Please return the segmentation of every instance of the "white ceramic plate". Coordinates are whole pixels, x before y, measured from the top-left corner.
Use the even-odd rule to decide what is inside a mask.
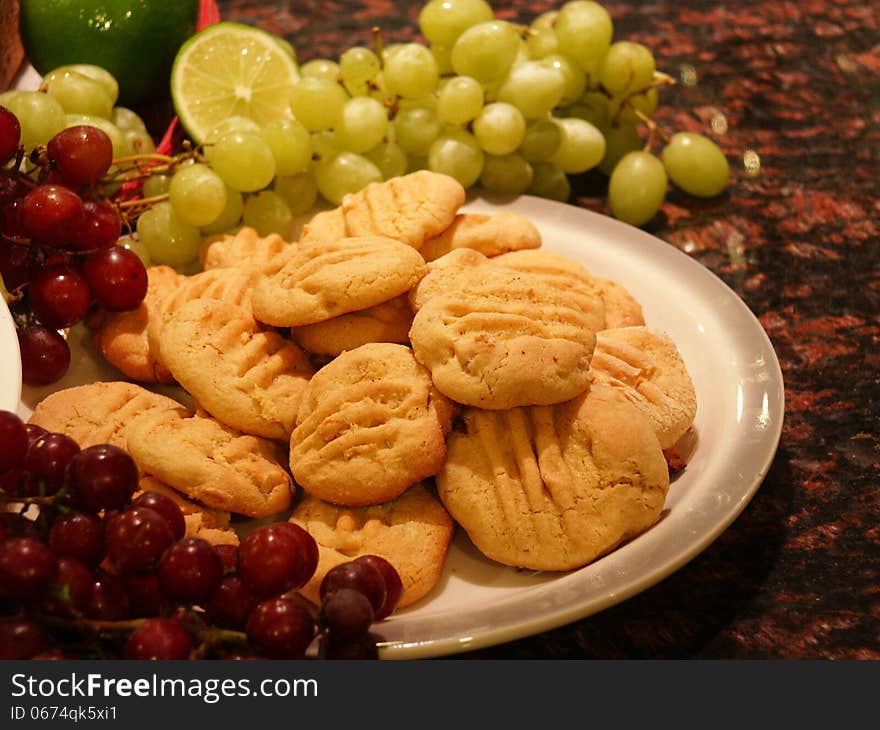
[[[20,354],[17,336],[13,321],[5,301],[0,297],[0,410],[16,411],[21,397],[21,373]]]
[[[761,483],[776,451],[783,419],[783,389],[781,373],[773,348],[759,323],[733,291],[701,265],[663,241],[613,219],[568,205],[522,196],[511,203],[476,199],[467,205],[471,211],[490,211],[508,208],[529,217],[540,228],[546,248],[578,260],[594,273],[620,282],[642,303],[647,325],[666,331],[678,345],[696,387],[699,408],[694,426],[699,440],[686,470],[672,484],[661,520],[649,531],[588,566],[570,573],[554,574],[520,571],[499,565],[481,556],[460,529],[450,550],[440,584],[423,601],[394,615],[377,628],[385,640],[381,650],[382,657],[406,659],[440,656],[490,646],[554,628],[605,609],[655,584],[704,550],[742,511]],[[65,379],[48,388],[23,390],[21,412],[28,415],[34,404],[52,390],[92,381],[119,377],[91,349],[81,326],[71,333],[72,367]]]

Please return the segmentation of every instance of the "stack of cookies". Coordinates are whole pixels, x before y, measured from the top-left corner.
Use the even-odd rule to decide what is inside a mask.
[[[126,377],[57,392],[36,407],[32,421],[75,437],[84,445],[107,440],[127,448],[143,473],[143,487],[172,493],[186,509],[189,532],[216,542],[236,540],[235,517],[292,519],[313,534],[321,550],[318,571],[301,592],[313,601],[328,569],[364,553],[380,554],[396,566],[405,584],[401,607],[417,602],[437,584],[454,530],[459,525],[486,558],[521,569],[562,571],[581,567],[654,524],[670,488],[667,454],[692,425],[696,410],[695,391],[679,352],[666,334],[646,327],[638,300],[616,282],[595,276],[576,262],[545,250],[536,225],[514,212],[464,213],[465,190],[449,176],[421,171],[369,186],[311,219],[295,243],[245,229],[212,241],[202,253],[203,271],[187,277],[161,265],[150,269],[148,296],[135,312],[97,314],[91,321],[94,345]],[[156,394],[155,384],[176,384],[182,389],[180,401]]]

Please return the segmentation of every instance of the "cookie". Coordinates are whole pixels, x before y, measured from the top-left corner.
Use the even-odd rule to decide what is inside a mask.
[[[581,567],[649,528],[659,518],[669,486],[669,475],[660,445],[649,423],[634,406],[608,387],[594,386],[581,396],[561,405],[494,411],[467,409],[463,416],[464,428],[449,435],[447,461],[436,478],[439,497],[453,518],[462,526],[476,547],[488,558],[507,565],[534,570],[563,571]]]
[[[590,308],[586,298],[551,288],[539,277],[498,266],[481,266],[474,269],[475,274],[464,278],[453,288],[428,298],[414,316],[410,337],[416,359],[429,369],[438,390],[456,403],[490,409],[505,409],[526,405],[546,405],[571,399],[583,392],[590,383],[589,366],[595,342],[595,333],[605,323],[601,299],[594,297]]]
[[[308,384],[301,403],[296,426],[290,439],[290,469],[297,483],[315,497],[337,504],[352,506],[376,504],[396,498],[413,484],[436,473],[445,459],[444,428],[450,409],[433,386],[429,373],[417,363],[409,348],[398,344],[372,343],[344,353],[319,370]]]
[[[127,427],[128,451],[143,470],[193,500],[210,508],[257,518],[269,517],[290,508],[292,487],[289,476],[281,464],[284,455],[280,446],[273,441],[243,434],[222,424],[215,419],[202,416],[182,417],[176,412],[145,413]]]
[[[476,285],[481,278],[481,274],[472,270],[479,267],[493,266],[492,260],[474,249],[460,248],[452,251],[428,263],[426,269],[426,273],[409,291],[407,295],[412,312],[417,312],[428,298],[436,294],[441,294],[456,289]]]
[[[273,326],[303,326],[374,306],[406,292],[425,273],[425,264],[418,252],[401,242],[381,236],[365,236],[301,244],[276,274],[259,278],[250,294],[254,316],[260,321]]]
[[[334,241],[347,236],[344,215],[341,206],[332,209],[316,213],[303,227],[299,239],[300,243],[306,243],[324,241]]]
[[[274,331],[262,329],[249,314],[233,304],[221,300],[197,299],[186,303],[165,319],[160,335],[160,354],[179,384],[192,395],[202,408],[226,425],[248,434],[287,441],[293,428],[302,393],[314,371],[305,353],[297,346]]]
[[[500,211],[494,214],[472,213],[458,213],[449,227],[436,236],[425,241],[420,251],[425,261],[429,262],[459,248],[466,248],[476,250],[488,257],[493,257],[507,252],[539,248],[542,243],[542,237],[537,227],[529,219],[510,211]]]
[[[261,269],[280,253],[293,245],[285,241],[276,233],[262,238],[252,227],[244,227],[235,233],[224,235],[207,243],[200,253],[200,257],[205,270],[230,267]]]
[[[366,309],[353,312],[309,325],[293,328],[291,334],[293,340],[305,350],[314,354],[336,356],[347,350],[352,350],[364,344],[375,342],[386,342],[402,344],[409,344],[408,332],[412,322],[412,312],[406,295],[400,295],[390,300]]]
[[[104,358],[129,378],[146,383],[172,383],[173,378],[150,344],[147,332],[150,320],[156,316],[161,300],[173,292],[182,278],[173,268],[166,266],[152,266],[147,268],[148,282],[147,294],[139,306],[133,310],[113,312],[101,310],[88,323],[92,333],[92,343]]]
[[[453,177],[425,170],[415,172],[381,182],[371,183],[358,192],[343,197],[341,205],[347,236],[383,236],[402,241],[416,249],[421,248],[425,241],[438,235],[453,223],[459,208],[465,201],[465,190]]]
[[[132,383],[120,381],[109,381],[71,387],[50,394],[36,405],[29,421],[51,432],[63,433],[72,438],[82,448],[107,443],[127,449],[127,428],[138,417],[147,413],[165,414],[170,417],[183,418],[190,412],[177,401]]]
[[[570,292],[582,293],[589,297],[598,296],[602,299],[605,311],[605,328],[638,325],[644,325],[641,305],[625,288],[611,280],[595,276],[586,268],[577,262],[565,256],[549,251],[524,250],[504,254],[492,259],[494,263],[541,276],[549,285],[563,288]]]
[[[690,429],[696,414],[697,404],[695,389],[684,362],[674,342],[665,333],[646,327],[628,327],[606,330],[598,334],[591,370],[593,381],[617,390],[643,414],[652,425],[663,449],[670,448]]]
[[[319,562],[314,575],[298,592],[316,604],[320,604],[319,586],[327,572],[336,566],[362,555],[373,554],[385,558],[396,568],[404,587],[397,609],[411,605],[427,595],[439,581],[455,526],[442,504],[422,483],[412,486],[395,500],[376,506],[353,508],[336,506],[306,495],[293,511],[290,520],[307,530],[318,544]]]

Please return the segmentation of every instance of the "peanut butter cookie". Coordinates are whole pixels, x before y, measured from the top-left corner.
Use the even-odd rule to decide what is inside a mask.
[[[529,219],[511,211],[500,211],[494,214],[472,213],[458,213],[448,228],[425,242],[420,251],[425,261],[431,261],[459,248],[475,249],[489,258],[513,251],[539,248],[542,243],[541,233]]]

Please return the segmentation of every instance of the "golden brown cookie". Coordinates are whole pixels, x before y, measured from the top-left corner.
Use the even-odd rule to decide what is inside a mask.
[[[301,244],[277,273],[259,278],[252,291],[251,302],[255,317],[260,321],[273,326],[303,326],[374,306],[406,292],[424,274],[425,264],[418,252],[399,241],[379,236],[341,238],[335,241]]]
[[[542,241],[541,235],[534,223],[519,214],[509,211],[500,211],[494,214],[474,213],[458,213],[449,227],[436,236],[425,241],[420,251],[424,259],[429,262],[456,249],[465,248],[476,250],[488,257],[493,257],[507,252],[540,248]]]
[[[464,411],[464,430],[450,434],[447,462],[436,478],[439,496],[454,519],[465,529],[475,546],[488,557],[501,563],[527,569],[560,571],[579,568],[649,528],[660,516],[669,486],[669,475],[660,445],[649,423],[629,402],[610,389],[596,385],[580,397],[561,405],[514,409],[498,412],[470,409]]]
[[[344,196],[342,206],[347,236],[383,236],[399,240],[417,249],[421,248],[425,241],[438,235],[452,223],[465,198],[465,189],[452,177],[426,170],[418,171],[382,182],[371,183],[358,192]]]
[[[36,405],[29,421],[51,432],[59,432],[68,435],[82,448],[98,444],[110,443],[123,449],[127,447],[127,427],[139,416],[151,412],[182,418],[190,413],[185,407],[173,399],[160,395],[135,384],[121,381],[93,383],[59,390],[49,395]]]
[[[540,277],[492,265],[475,267],[473,276],[463,278],[453,289],[429,297],[415,315],[410,336],[416,359],[429,369],[437,389],[456,403],[491,409],[504,409],[525,405],[546,405],[571,399],[583,392],[590,383],[589,364],[595,342],[595,333],[604,324],[604,311],[600,298],[589,299],[549,287]]]
[[[207,243],[199,254],[205,270],[230,267],[262,269],[276,256],[293,245],[285,241],[277,233],[261,238],[253,228],[245,227],[235,233],[224,235]]]
[[[305,353],[297,346],[274,331],[261,328],[251,316],[232,304],[217,300],[195,300],[186,303],[165,319],[160,336],[160,354],[175,378],[205,410],[226,425],[248,434],[287,441],[293,428],[302,393],[314,371]]]
[[[444,435],[450,409],[433,386],[429,373],[417,363],[408,347],[388,343],[373,343],[345,352],[318,371],[311,380],[305,392],[290,443],[290,468],[298,484],[315,497],[337,504],[352,506],[376,504],[396,498],[413,484],[436,473],[445,458]]]
[[[478,251],[468,248],[458,248],[428,263],[426,269],[426,274],[411,288],[407,294],[412,312],[417,312],[426,300],[436,294],[441,294],[456,289],[469,287],[478,283],[482,275],[472,270],[486,266],[494,266],[493,261]]]
[[[439,580],[454,530],[454,523],[438,499],[421,483],[412,486],[395,500],[375,506],[354,508],[337,506],[306,495],[293,511],[290,520],[307,530],[318,543],[319,561],[313,577],[300,590],[301,594],[316,604],[320,604],[319,587],[326,573],[334,567],[362,555],[371,554],[385,558],[398,570],[404,589],[397,608],[409,606],[429,593]]]
[[[325,241],[334,241],[347,236],[344,216],[341,206],[332,209],[316,213],[303,227],[299,239],[301,243],[307,243]]]
[[[598,334],[591,370],[594,383],[600,383],[618,391],[641,411],[652,425],[663,449],[670,448],[683,436],[693,423],[697,408],[696,393],[685,364],[674,342],[665,333],[645,327],[628,327],[606,330]]]
[[[173,268],[166,266],[152,266],[147,268],[148,280],[147,294],[139,306],[133,310],[113,312],[102,310],[88,322],[93,332],[92,342],[107,360],[129,378],[146,383],[170,383],[174,380],[170,373],[158,359],[158,355],[151,346],[147,335],[148,325],[151,319],[156,316],[161,300],[173,293],[182,278]]]
[[[583,293],[589,297],[599,296],[603,301],[605,312],[605,325],[603,329],[608,328],[644,324],[641,305],[625,288],[613,281],[595,276],[581,264],[565,256],[545,250],[523,250],[500,255],[492,262],[520,271],[532,273],[541,276],[549,285],[563,288],[570,292]]]
[[[409,343],[408,333],[412,322],[412,312],[406,295],[401,295],[386,302],[364,309],[305,326],[293,328],[291,334],[295,342],[305,350],[314,354],[335,356],[371,342]]]
[[[242,434],[211,418],[202,416],[182,417],[176,413],[145,413],[127,427],[127,441],[129,453],[144,471],[197,502],[213,509],[227,511],[255,518],[272,516],[290,507],[292,487],[289,476],[281,465],[284,455],[279,445],[269,440]]]

